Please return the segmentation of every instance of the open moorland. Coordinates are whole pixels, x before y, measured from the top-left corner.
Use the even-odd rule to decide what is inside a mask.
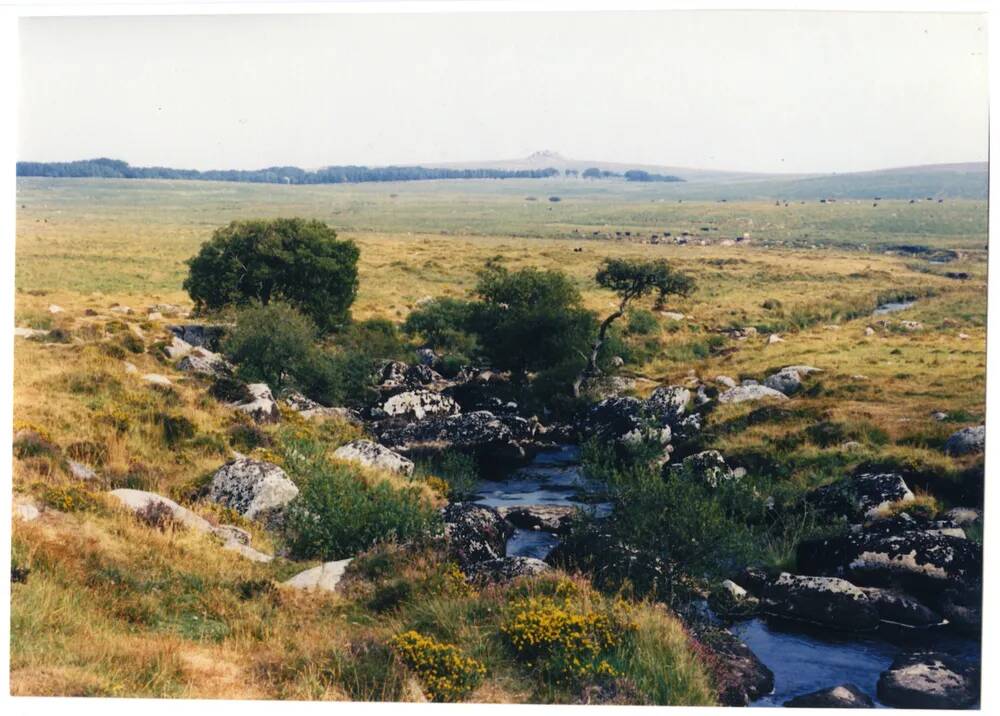
[[[977,703],[983,438],[955,432],[984,424],[986,366],[986,201],[918,196],[894,199],[690,198],[694,188],[560,180],[448,181],[309,186],[172,181],[21,178],[18,182],[14,401],[15,430],[11,682],[14,694],[587,703],[744,704],[771,696],[775,703],[851,680],[882,705],[964,707]],[[195,345],[193,334],[169,327],[233,322],[232,312],[199,317],[183,283],[200,246],[231,221],[281,217],[316,218],[359,247],[352,327],[324,338],[323,351],[400,361],[364,384],[366,392],[304,405],[275,384],[265,419],[225,391],[244,389],[242,369],[185,370],[175,339],[222,365],[227,344]],[[618,299],[594,280],[605,259],[665,260],[697,285],[659,305],[640,300],[615,324],[614,355],[601,356],[605,375],[577,399],[541,370],[522,385],[481,363],[471,372],[406,319],[442,298],[472,299],[485,266],[563,272],[586,310],[603,319]],[[219,469],[246,459],[278,469],[302,497],[326,506],[336,527],[314,535],[305,508],[290,511],[293,535],[216,494]],[[458,419],[494,400],[522,464],[448,436],[447,450],[414,449],[411,428],[385,419],[385,405],[413,392],[424,402],[399,414],[415,425]],[[570,467],[592,486],[541,510],[527,498],[497,513],[479,481],[502,486],[537,455],[580,448]],[[807,684],[786,673],[795,658],[772,620],[808,623],[820,663],[843,663],[857,640],[869,671],[827,670]],[[942,650],[961,687],[932,698],[906,681],[907,660],[926,647],[918,631]],[[383,444],[411,464],[353,459],[339,449],[362,438]],[[532,533],[559,534],[552,554],[513,551],[507,539]],[[629,453],[627,433],[644,431],[660,420],[656,457]],[[330,590],[296,588],[295,576],[313,568],[337,571]],[[174,500],[166,513],[137,496],[148,492]],[[407,373],[430,350],[430,378]],[[885,566],[912,551],[913,568]],[[877,555],[859,568],[857,553]]]

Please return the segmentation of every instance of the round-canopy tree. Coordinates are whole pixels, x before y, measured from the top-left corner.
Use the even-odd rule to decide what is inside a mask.
[[[656,293],[656,305],[661,306],[669,295],[687,296],[695,289],[695,283],[692,278],[673,269],[666,260],[645,261],[632,259],[608,258],[594,277],[599,285],[616,293],[619,299],[618,308],[603,320],[587,357],[587,364],[574,383],[574,394],[579,395],[581,386],[585,378],[599,374],[597,363],[600,350],[606,339],[607,333],[613,322],[623,316],[630,303],[635,300]]]
[[[360,249],[350,240],[338,240],[335,232],[323,222],[297,218],[237,221],[215,231],[210,241],[204,243],[196,256],[188,260],[189,274],[183,285],[199,309],[218,309],[232,305],[245,305],[255,301],[266,306],[271,300],[282,300],[294,306],[312,319],[321,331],[327,332],[348,321],[350,308],[358,289],[357,264]]]

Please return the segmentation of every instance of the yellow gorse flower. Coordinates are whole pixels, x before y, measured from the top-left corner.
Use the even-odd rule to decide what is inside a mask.
[[[401,659],[419,678],[427,696],[434,702],[452,702],[459,701],[476,687],[485,674],[485,668],[481,663],[470,657],[463,656],[457,647],[439,642],[433,638],[412,630],[400,634],[393,638],[392,645]]]

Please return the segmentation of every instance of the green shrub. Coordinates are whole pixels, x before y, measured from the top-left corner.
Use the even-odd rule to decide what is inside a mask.
[[[154,422],[161,427],[164,441],[168,446],[173,447],[183,441],[191,438],[195,435],[196,431],[195,425],[186,417],[182,415],[172,415],[168,413],[159,413],[154,416]]]
[[[627,333],[634,335],[650,335],[659,330],[659,322],[656,317],[651,311],[644,309],[634,309],[628,312],[626,329]]]
[[[265,382],[274,390],[283,386],[287,374],[295,375],[310,358],[317,330],[311,320],[287,304],[271,303],[267,305],[256,305],[243,309],[237,314],[235,327],[228,335],[223,345],[223,350],[236,364],[239,377],[248,382]]]
[[[283,446],[288,457],[285,467],[302,491],[290,507],[286,524],[286,538],[292,554],[299,558],[338,559],[350,557],[380,542],[416,540],[436,532],[439,527],[439,514],[431,506],[423,502],[417,487],[397,489],[387,482],[366,483],[354,469],[346,465],[330,463],[323,455],[323,448],[305,440],[289,441]]]
[[[439,297],[425,303],[410,313],[403,325],[403,331],[409,335],[416,335],[427,345],[442,351],[470,355],[476,352],[478,345],[476,338],[471,332],[472,320],[475,308],[470,301],[446,297]]]
[[[407,357],[407,349],[396,323],[382,318],[372,318],[364,321],[350,323],[335,336],[334,343],[342,352],[363,353],[381,359],[402,359]]]
[[[334,352],[317,350],[310,355],[308,360],[298,367],[295,374],[295,381],[305,395],[322,404],[353,407],[363,407],[374,395],[374,377],[375,359],[365,351],[342,351]]]

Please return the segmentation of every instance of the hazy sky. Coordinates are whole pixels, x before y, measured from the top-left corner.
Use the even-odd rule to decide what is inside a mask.
[[[53,161],[108,156],[135,164],[195,168],[257,168],[271,165],[384,164],[515,158],[546,148],[572,158],[757,171],[843,171],[927,163],[984,160],[987,154],[986,20],[975,14],[760,12],[714,12],[153,17],[25,19],[20,26],[19,160]]]

